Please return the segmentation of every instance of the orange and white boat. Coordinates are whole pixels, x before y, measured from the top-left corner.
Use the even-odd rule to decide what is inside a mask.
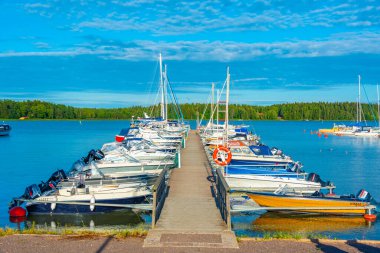
[[[366,209],[370,208],[370,201],[372,197],[368,192],[361,190],[357,196],[340,196],[336,195],[330,196],[312,196],[284,195],[277,195],[273,193],[265,193],[261,192],[247,193],[247,195],[259,205],[265,207],[269,207],[278,208],[278,210],[287,210],[300,212],[323,213],[337,214],[354,215],[362,215],[366,214]]]

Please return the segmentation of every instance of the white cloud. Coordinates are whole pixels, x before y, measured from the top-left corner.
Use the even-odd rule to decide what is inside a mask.
[[[161,41],[143,41],[145,40],[126,42],[110,41],[94,39],[88,42],[67,50],[49,51],[17,52],[6,52],[0,53],[0,57],[50,56],[63,56],[96,55],[108,59],[116,59],[134,61],[156,59],[159,52],[163,52],[166,60],[214,61],[226,62],[240,60],[251,60],[263,56],[286,57],[284,58],[307,57],[340,56],[360,53],[365,54],[380,54],[380,33],[341,33],[322,40],[299,40],[282,42],[264,43],[249,43],[229,41],[210,41],[206,40],[192,41],[177,41],[173,42]]]
[[[343,4],[339,1],[328,1],[323,4],[315,1],[300,1],[296,4],[286,1],[275,0],[247,1],[227,1],[213,0],[193,1],[161,0],[136,0],[126,1],[116,0],[105,2],[94,2],[86,0],[76,1],[69,4],[41,0],[41,3],[25,4],[24,8],[30,13],[34,13],[48,17],[57,16],[61,19],[68,19],[73,31],[84,30],[88,28],[106,30],[144,31],[156,36],[192,34],[211,31],[218,32],[267,31],[274,28],[285,29],[308,27],[325,27],[342,26],[375,27],[380,25],[380,13],[376,10],[380,8],[377,2],[363,0],[359,2],[351,1]]]

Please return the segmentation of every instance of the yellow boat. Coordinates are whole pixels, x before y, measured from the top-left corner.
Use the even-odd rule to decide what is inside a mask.
[[[293,232],[300,232],[311,233],[328,231],[331,232],[337,232],[363,228],[368,226],[366,222],[362,217],[358,216],[341,216],[314,214],[305,214],[303,215],[287,213],[278,213],[268,212],[259,217],[258,219],[253,222],[253,230],[258,231],[267,231],[274,232],[278,231]]]
[[[327,129],[319,129],[318,132],[322,134],[327,133],[333,133],[339,130],[340,129],[333,127],[335,128]]]
[[[259,205],[264,207],[285,208],[282,210],[293,210],[299,212],[324,213],[338,214],[363,215],[366,213],[366,209],[354,209],[360,207],[366,207],[370,205],[369,199],[365,201],[363,201],[357,198],[333,196],[329,197],[315,196],[302,196],[280,195],[276,195],[272,193],[263,193],[247,193],[247,195]],[[303,207],[308,209],[300,209]],[[335,206],[338,209],[334,209]]]

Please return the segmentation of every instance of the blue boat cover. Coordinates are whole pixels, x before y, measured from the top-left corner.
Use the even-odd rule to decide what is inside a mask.
[[[130,129],[131,128],[125,128],[121,129],[121,130],[119,134],[121,136],[126,136],[128,133]]]
[[[271,156],[273,155],[269,147],[265,145],[255,146],[257,145],[252,145],[248,147],[257,155],[266,155]]]
[[[235,132],[238,133],[248,133],[248,128],[239,128],[235,129]]]

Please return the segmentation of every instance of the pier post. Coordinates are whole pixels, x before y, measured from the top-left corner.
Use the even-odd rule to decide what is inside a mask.
[[[152,215],[152,229],[156,228],[155,227],[156,221],[156,214],[157,198],[157,193],[154,189],[153,192],[153,200]]]
[[[230,232],[232,229],[231,218],[231,214],[230,197],[230,193],[228,190],[226,193],[226,203],[227,215],[226,220],[227,218],[227,227]]]
[[[178,149],[177,156],[178,161],[177,164],[178,162],[177,167],[180,168],[181,168],[181,149]]]

